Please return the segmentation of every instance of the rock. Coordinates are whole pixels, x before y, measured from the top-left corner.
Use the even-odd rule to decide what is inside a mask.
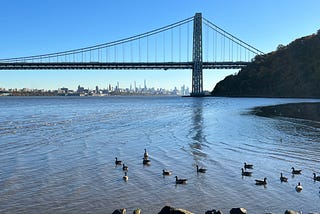
[[[247,214],[247,210],[244,208],[233,208],[230,210],[230,214]]]
[[[223,212],[222,211],[213,209],[214,210],[209,210],[204,213],[206,214],[223,214]]]
[[[113,212],[112,214],[126,214],[126,209],[124,208],[120,209],[118,209]]]
[[[172,207],[168,206],[165,206],[165,208],[164,206],[158,214],[195,214],[191,212],[186,210]]]
[[[141,214],[141,210],[142,209],[138,208],[134,210],[133,213],[134,214]]]
[[[300,213],[292,210],[287,210],[286,209],[285,214],[298,214]]]

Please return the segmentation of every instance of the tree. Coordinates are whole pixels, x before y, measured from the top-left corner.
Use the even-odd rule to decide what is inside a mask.
[[[277,50],[280,50],[284,48],[285,46],[281,44],[280,43],[277,47]]]

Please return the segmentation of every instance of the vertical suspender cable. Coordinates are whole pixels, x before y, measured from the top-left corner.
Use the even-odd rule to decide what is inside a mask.
[[[130,52],[131,62],[133,62],[133,42],[130,42]]]
[[[141,45],[140,37],[139,40],[139,62],[141,62],[141,50],[140,43]]]
[[[165,63],[165,32],[163,32],[163,60]]]
[[[122,53],[123,63],[125,60],[125,48],[123,43],[122,45]]]
[[[173,62],[173,28],[171,28],[171,62]]]
[[[106,51],[106,62],[108,62],[108,47],[104,47],[106,48],[105,53]]]
[[[206,60],[208,63],[208,59],[209,45],[209,37],[208,33],[209,35],[208,28],[206,25],[206,33],[205,37],[206,35],[205,41],[206,39]]]
[[[187,28],[187,62],[189,62],[189,30],[190,32],[189,27],[190,23],[188,21]]]
[[[181,26],[179,26],[179,62],[181,62]]]
[[[157,62],[157,37],[155,37],[155,62]]]
[[[148,46],[149,41],[147,40],[149,40],[147,35],[146,41],[147,39],[146,43],[147,41],[147,63],[149,60],[148,61],[149,58],[149,44]]]

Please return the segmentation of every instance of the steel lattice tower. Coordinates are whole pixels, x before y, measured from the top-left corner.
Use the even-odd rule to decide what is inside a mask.
[[[194,17],[193,39],[193,59],[192,80],[192,91],[191,96],[195,97],[199,97],[204,96],[203,87],[203,81],[202,60],[202,14],[200,13],[196,13]]]

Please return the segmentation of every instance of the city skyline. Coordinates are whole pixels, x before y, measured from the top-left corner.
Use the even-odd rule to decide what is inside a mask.
[[[275,50],[279,44],[286,45],[297,38],[314,33],[319,29],[318,9],[320,5],[320,1],[310,0],[300,4],[287,0],[280,1],[272,0],[264,3],[254,1],[236,2],[230,0],[226,1],[168,1],[155,2],[143,1],[131,3],[127,2],[111,2],[99,0],[91,1],[64,1],[60,0],[44,2],[38,0],[24,1],[13,0],[0,2],[0,14],[1,26],[3,30],[0,36],[0,59],[5,58],[36,55],[75,49],[122,39],[158,28],[192,16],[197,12],[202,12],[204,17],[241,39],[266,53]],[[73,88],[80,84],[92,88],[96,85],[103,85],[106,81],[114,85],[118,81],[124,85],[129,85],[135,80],[148,79],[149,84],[157,88],[172,88],[177,85],[185,85],[191,88],[191,70],[176,70],[112,71],[88,71],[84,70],[78,71],[60,71],[50,70],[34,71],[0,71],[0,87],[7,88],[16,88],[21,87],[54,89],[63,86]],[[211,91],[217,83],[226,76],[237,72],[239,70],[204,70],[204,90]],[[172,54],[179,55],[178,50],[174,50]]]
[[[151,87],[147,87],[145,80],[143,87],[141,85],[137,86],[136,83],[134,85],[130,84],[130,86],[122,88],[118,81],[116,85],[109,84],[107,87],[100,88],[98,85],[93,88],[86,88],[80,85],[75,89],[64,87],[60,87],[56,89],[51,89],[25,88],[0,88],[0,96],[61,96],[90,96],[127,95],[133,96],[136,95],[167,95],[190,96],[190,88],[184,85],[179,88],[175,87],[173,89],[157,88]],[[209,94],[209,91],[204,93]]]
[[[185,84],[178,86],[173,86],[172,88],[158,87],[150,86],[147,84],[147,80],[144,80],[142,84],[139,83],[141,82],[134,81],[128,85],[121,84],[120,80],[113,84],[114,83],[106,83],[102,85],[95,84],[97,85],[93,86],[86,86],[82,84],[74,84],[77,86],[72,87],[68,87],[63,85],[59,87],[55,88],[39,88],[21,87],[1,87],[0,85],[0,89],[27,89],[34,90],[32,89],[39,90],[45,90],[47,91],[61,89],[61,88],[76,89],[80,86],[84,88],[89,90],[93,90],[98,87],[102,89],[108,89],[112,88],[112,90],[116,88],[125,89],[130,89],[130,90],[135,88],[137,89],[141,89],[145,88],[150,89],[160,89],[169,90],[174,90],[178,88],[184,87],[188,89],[189,89],[189,86],[186,86]]]

